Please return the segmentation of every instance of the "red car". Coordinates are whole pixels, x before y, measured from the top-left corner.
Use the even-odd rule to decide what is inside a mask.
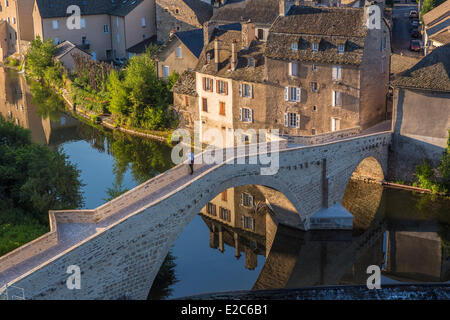
[[[420,51],[421,49],[421,45],[419,40],[411,40],[410,43],[410,50],[413,51]]]

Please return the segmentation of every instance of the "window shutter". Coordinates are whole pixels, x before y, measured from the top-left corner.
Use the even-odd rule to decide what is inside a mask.
[[[253,123],[253,110],[251,109],[249,110],[250,122]]]
[[[242,115],[243,112],[241,107],[239,110],[239,120],[242,121],[243,119],[243,113]]]
[[[213,79],[210,79],[210,92],[213,92]]]
[[[296,101],[299,102],[301,101],[301,88],[296,88]]]
[[[250,199],[250,205],[253,207],[254,206],[253,197],[252,195],[249,195]]]
[[[228,95],[228,82],[225,82],[225,95]]]
[[[243,86],[241,82],[239,85],[239,94],[241,98],[243,95]]]
[[[284,126],[287,127],[288,127],[288,113],[285,113],[284,116]]]
[[[296,114],[296,128],[300,128],[300,114]]]
[[[285,87],[285,101],[289,101],[289,87]]]
[[[244,195],[245,194],[241,193],[241,203],[242,207],[244,204]]]
[[[288,69],[288,72],[291,77],[293,75],[292,72],[292,62],[289,62],[288,67],[289,71]]]
[[[342,104],[342,99],[341,92],[337,91],[339,92],[336,92],[336,104],[337,106],[341,106]]]
[[[231,222],[231,210],[227,210],[227,218],[228,222]]]
[[[336,98],[336,93],[333,89],[332,94],[332,106],[336,106],[336,101],[335,96]]]
[[[243,228],[245,225],[244,216],[241,216],[241,224]]]
[[[216,93],[219,93],[219,80],[216,80]]]
[[[202,78],[203,86],[203,90],[206,91],[206,78],[204,77]]]
[[[338,79],[337,75],[338,69],[337,71],[337,66],[333,66],[332,71],[332,76],[333,80],[337,80]]]

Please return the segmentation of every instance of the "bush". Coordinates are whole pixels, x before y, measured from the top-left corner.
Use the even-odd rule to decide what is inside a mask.
[[[20,61],[18,59],[11,57],[9,57],[7,63],[9,66],[16,67],[20,65]]]

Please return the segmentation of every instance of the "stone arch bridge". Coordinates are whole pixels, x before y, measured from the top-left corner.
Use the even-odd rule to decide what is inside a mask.
[[[293,204],[301,216],[301,227],[305,230],[316,229],[347,229],[352,227],[352,215],[340,206],[347,183],[356,169],[358,174],[372,176],[376,165],[380,171],[387,172],[388,146],[391,140],[391,132],[380,132],[309,146],[287,146],[279,150],[279,171],[273,175],[260,175],[260,166],[256,164],[237,164],[234,157],[221,164],[197,165],[194,175],[189,175],[186,164],[181,164],[133,189],[121,196],[93,210],[54,211],[49,213],[52,231],[0,258],[0,291],[0,295],[13,286],[23,289],[25,299],[145,299],[156,275],[169,250],[183,230],[203,207],[219,193],[229,188],[248,184],[268,186],[282,192]],[[66,271],[72,265],[79,266],[81,273],[81,288],[69,290],[65,282],[72,275]],[[359,165],[366,158],[372,159],[362,172]],[[248,154],[243,157],[248,160]]]

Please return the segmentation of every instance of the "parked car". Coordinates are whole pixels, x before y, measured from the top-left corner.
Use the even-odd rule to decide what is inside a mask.
[[[417,28],[413,28],[411,31],[411,36],[414,38],[418,38],[422,35],[421,34]]]
[[[421,49],[421,44],[419,40],[411,40],[410,43],[410,50],[413,51],[419,52]]]
[[[416,10],[411,10],[409,14],[410,19],[417,18],[418,18],[418,14]]]
[[[412,28],[418,28],[419,24],[419,20],[415,19],[417,20],[412,20],[411,23]]]

